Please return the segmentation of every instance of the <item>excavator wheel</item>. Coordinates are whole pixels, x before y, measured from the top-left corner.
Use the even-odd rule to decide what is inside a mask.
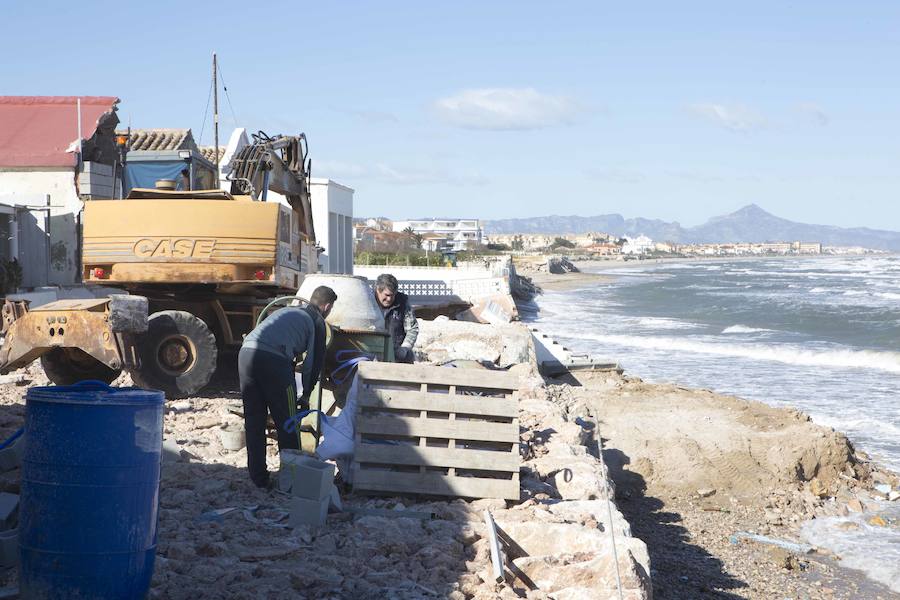
[[[45,373],[50,381],[57,385],[71,385],[86,380],[98,380],[109,384],[117,378],[121,371],[113,369],[104,364],[82,350],[75,348],[55,348],[41,356],[41,364]]]
[[[216,368],[217,350],[215,337],[203,320],[187,311],[167,310],[151,314],[148,329],[136,343],[141,366],[132,373],[133,381],[142,388],[162,390],[168,398],[180,398],[193,395],[207,385]]]

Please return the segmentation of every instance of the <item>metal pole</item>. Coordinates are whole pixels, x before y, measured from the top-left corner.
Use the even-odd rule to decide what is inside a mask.
[[[213,92],[214,114],[214,141],[215,163],[216,169],[215,178],[216,188],[220,188],[219,163],[219,155],[218,151],[219,145],[218,118],[218,106],[217,83],[217,58],[216,53],[213,53]]]

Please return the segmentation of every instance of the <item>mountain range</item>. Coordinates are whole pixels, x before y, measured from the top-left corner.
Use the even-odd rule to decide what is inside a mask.
[[[675,222],[641,218],[626,219],[620,214],[599,215],[590,217],[553,215],[543,217],[488,220],[483,222],[484,232],[488,234],[532,233],[537,234],[575,234],[593,232],[609,233],[620,237],[645,235],[654,240],[682,243],[750,242],[796,241],[817,242],[830,246],[860,246],[877,250],[900,251],[900,232],[865,228],[848,228],[800,223],[774,216],[753,203],[732,213],[712,218],[702,225],[686,228]]]

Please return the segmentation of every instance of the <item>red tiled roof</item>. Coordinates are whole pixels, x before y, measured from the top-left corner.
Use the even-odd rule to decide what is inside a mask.
[[[75,165],[75,155],[67,150],[78,138],[77,115],[77,97],[59,96],[0,96],[0,167],[70,167]],[[99,118],[118,103],[117,97],[81,96],[82,138],[87,139],[93,135]]]

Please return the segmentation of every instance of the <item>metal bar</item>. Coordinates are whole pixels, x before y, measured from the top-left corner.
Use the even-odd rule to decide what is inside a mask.
[[[493,517],[489,510],[485,509],[484,514],[485,522],[487,527],[494,575],[494,579],[498,583],[504,582],[502,554]]]

